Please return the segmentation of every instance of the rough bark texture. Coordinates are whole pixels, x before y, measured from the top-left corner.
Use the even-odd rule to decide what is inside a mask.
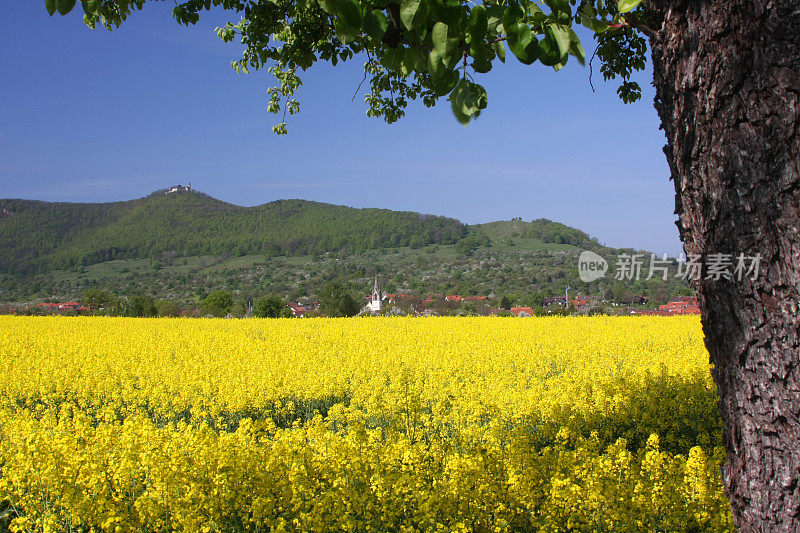
[[[675,185],[678,223],[686,254],[700,254],[706,262],[712,253],[761,255],[761,272],[755,281],[701,279],[696,285],[700,296],[703,326],[720,396],[728,459],[722,473],[738,531],[800,531],[800,244],[800,3],[796,0],[756,1],[697,1],[655,0],[649,3],[654,79],[657,92],[655,104],[668,140],[666,151]]]

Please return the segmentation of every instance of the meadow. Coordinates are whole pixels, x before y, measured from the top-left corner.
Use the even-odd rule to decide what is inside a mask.
[[[668,317],[248,319],[147,319],[80,317],[0,317],[0,527],[16,531],[708,531],[733,531],[732,519],[718,476],[723,457],[721,424],[699,317]]]

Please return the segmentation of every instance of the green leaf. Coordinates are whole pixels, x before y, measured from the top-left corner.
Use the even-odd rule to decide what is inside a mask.
[[[469,53],[473,59],[472,68],[479,73],[485,73],[490,71],[493,65],[493,61],[496,56],[494,49],[492,46],[482,41],[480,42],[475,42],[470,45]]]
[[[619,0],[618,5],[618,9],[620,13],[627,13],[631,11],[637,7],[643,0]]]
[[[403,48],[388,48],[384,53],[381,62],[386,68],[392,70],[400,68],[401,65],[404,58],[404,52]]]
[[[76,0],[56,0],[56,8],[61,15],[65,15],[71,11],[74,7],[76,3]]]
[[[335,4],[336,4],[335,0],[317,0],[320,7],[325,12],[330,14],[334,14],[335,10]]]
[[[364,24],[363,24],[365,33],[376,40],[380,41],[384,36],[388,26],[388,20],[382,11],[376,10],[369,10],[364,18]]]
[[[358,28],[347,24],[343,18],[339,18],[337,17],[334,22],[334,28],[337,38],[345,45],[352,43],[358,36]]]
[[[503,42],[498,41],[493,43],[492,46],[497,56],[501,62],[505,62],[506,55],[506,51]]]
[[[481,86],[462,78],[455,87],[449,97],[451,103],[451,107],[457,119],[463,124],[469,121],[470,118],[477,117],[481,110],[486,108],[487,104],[487,98],[485,89]]]
[[[453,69],[457,67],[463,58],[463,54],[459,53],[453,53],[448,57],[443,59],[444,63],[449,69]]]
[[[568,56],[564,56],[561,60],[553,65],[554,71],[558,72],[560,70],[567,64]]]
[[[475,58],[471,66],[476,72],[481,73],[486,73],[491,70],[493,65],[491,61],[485,58]]]
[[[434,26],[431,35],[434,48],[442,58],[445,63],[447,63],[451,57],[453,53],[457,48],[459,40],[458,36],[454,36],[451,27],[441,22],[437,22]]]
[[[503,15],[505,12],[505,7],[497,5],[489,5],[486,9],[488,20],[487,19],[488,27],[488,31],[494,34],[502,33],[498,28],[501,24]]]
[[[472,83],[472,93],[474,100],[474,104],[477,108],[476,115],[482,110],[486,108],[488,104],[488,97],[485,88],[480,85]]]
[[[355,0],[335,0],[332,6],[335,10],[334,14],[334,27],[337,36],[343,44],[349,44],[355,41],[358,37],[361,31],[362,15],[359,7]]]
[[[362,14],[358,4],[355,0],[336,0],[335,6],[338,17],[336,17],[342,19],[346,25],[351,27],[356,30],[360,29],[362,21]]]
[[[402,0],[400,11],[402,23],[410,30],[416,29],[422,26],[426,23],[429,11],[427,0]]]
[[[523,13],[519,6],[515,4],[509,4],[506,8],[502,16],[502,24],[507,36],[516,33],[523,24],[522,23]]]
[[[467,87],[468,81],[462,78],[458,83],[448,98],[451,102],[451,108],[456,118],[461,124],[466,125],[469,121],[471,116],[465,109],[465,102],[467,98],[468,87]]]
[[[602,33],[608,30],[609,26],[606,22],[598,18],[599,15],[591,3],[586,3],[581,10],[581,24],[585,27],[597,33]]]
[[[456,4],[443,0],[429,0],[429,19],[439,22],[442,22],[450,26],[466,26],[461,24],[462,20],[466,18],[466,13],[460,4]]]
[[[537,43],[531,30],[527,25],[521,24],[515,32],[507,34],[507,41],[510,49],[515,56],[523,63],[527,65],[531,64],[536,60],[538,55],[535,48],[530,45]]]
[[[438,78],[446,68],[443,62],[440,54],[435,49],[430,52],[428,59],[428,70],[434,79],[434,80]]]
[[[56,0],[45,0],[45,6],[48,13],[51,16],[55,13],[56,9]]]
[[[428,55],[424,49],[416,47],[405,48],[403,63],[407,70],[420,73],[428,71]]]
[[[442,96],[450,93],[459,81],[459,76],[457,71],[451,69],[444,68],[440,69],[438,77],[433,78],[434,84],[433,88],[436,96]]]
[[[99,14],[99,11],[102,6],[102,0],[83,0],[82,3],[85,12],[94,15]]]
[[[585,65],[585,52],[583,48],[579,38],[577,34],[570,27],[570,51],[569,53],[576,57],[581,65]]]
[[[602,21],[591,19],[590,22],[590,28],[596,33],[603,33],[609,29],[609,25]]]
[[[470,42],[480,42],[485,40],[488,27],[488,21],[486,11],[486,9],[481,5],[475,7],[471,10],[468,25],[467,34]]]
[[[528,15],[533,16],[544,15],[544,11],[541,9],[537,3],[532,1],[528,3],[525,7],[525,11]]]
[[[445,57],[449,55],[447,50],[448,26],[442,22],[438,22],[434,25],[431,36],[434,48],[440,56]]]
[[[538,52],[537,57],[541,63],[547,66],[554,66],[560,64],[564,57],[561,55],[557,45],[550,34],[548,32],[543,39],[537,43]]]
[[[552,12],[553,17],[558,23],[565,24],[569,24],[571,20],[572,16],[570,2],[567,0],[544,0]]]
[[[438,51],[434,49],[430,53],[428,57],[428,70],[435,81],[441,81],[452,73],[454,67],[458,64],[460,57],[454,53],[449,59],[440,55]]]
[[[567,27],[557,24],[551,24],[547,27],[546,32],[553,40],[556,44],[560,55],[562,57],[568,54],[571,46],[571,37]]]
[[[441,20],[451,26],[456,26],[462,29],[466,27],[468,20],[468,14],[462,5],[460,0],[459,1],[453,0],[445,0],[445,16]]]
[[[464,114],[460,111],[460,107],[453,102],[451,102],[451,108],[456,119],[464,126],[468,125],[470,121],[471,117]]]

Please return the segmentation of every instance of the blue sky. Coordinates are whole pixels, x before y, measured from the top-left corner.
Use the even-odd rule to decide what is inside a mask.
[[[644,99],[625,106],[615,95],[616,83],[605,83],[595,68],[595,94],[588,83],[588,69],[573,61],[561,73],[537,64],[527,68],[512,58],[477,79],[488,89],[489,105],[477,121],[463,128],[452,116],[444,100],[432,110],[412,102],[404,119],[393,125],[366,117],[362,94],[351,101],[362,75],[360,60],[334,68],[320,64],[302,75],[301,114],[288,118],[289,136],[279,138],[270,132],[276,117],[266,113],[268,78],[265,72],[239,76],[228,65],[241,54],[241,44],[219,42],[212,29],[229,19],[223,11],[204,16],[196,27],[179,27],[171,17],[171,2],[149,5],[115,32],[85,28],[78,10],[65,17],[48,17],[42,1],[0,2],[0,196],[55,201],[115,201],[139,197],[159,188],[190,181],[196,189],[238,205],[254,205],[282,198],[300,198],[359,207],[377,207],[440,214],[475,223],[514,218],[549,218],[580,228],[610,246],[628,246],[677,255],[681,249],[674,223],[674,191],[662,150],[665,140],[654,110],[650,71],[639,75]]]

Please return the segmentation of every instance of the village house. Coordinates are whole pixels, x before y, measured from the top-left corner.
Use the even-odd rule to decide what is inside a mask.
[[[586,311],[592,306],[598,303],[599,299],[594,296],[578,296],[571,300],[570,301],[570,305],[574,306],[576,311]]]
[[[655,316],[667,316],[690,315],[695,315],[700,314],[698,302],[696,297],[681,297],[664,304],[660,305],[658,310],[631,310],[631,314]]]
[[[317,310],[318,306],[317,301],[312,305],[303,305],[299,303],[290,303],[289,306],[293,317],[302,317],[309,312]]]
[[[626,305],[643,305],[649,302],[649,298],[643,295],[627,295],[621,299],[620,303]]]
[[[84,306],[77,302],[71,302],[57,303],[47,302],[38,304],[34,307],[47,310],[54,313],[60,313],[66,311],[74,311],[78,313],[86,312],[85,313],[90,312],[90,307]]]
[[[566,306],[566,297],[562,296],[557,296],[555,297],[549,297],[543,298],[542,303],[542,307],[546,308],[555,305],[562,306]]]
[[[667,311],[674,315],[693,314],[699,314],[700,312],[698,302],[696,297],[681,297],[659,306],[659,311]]]

